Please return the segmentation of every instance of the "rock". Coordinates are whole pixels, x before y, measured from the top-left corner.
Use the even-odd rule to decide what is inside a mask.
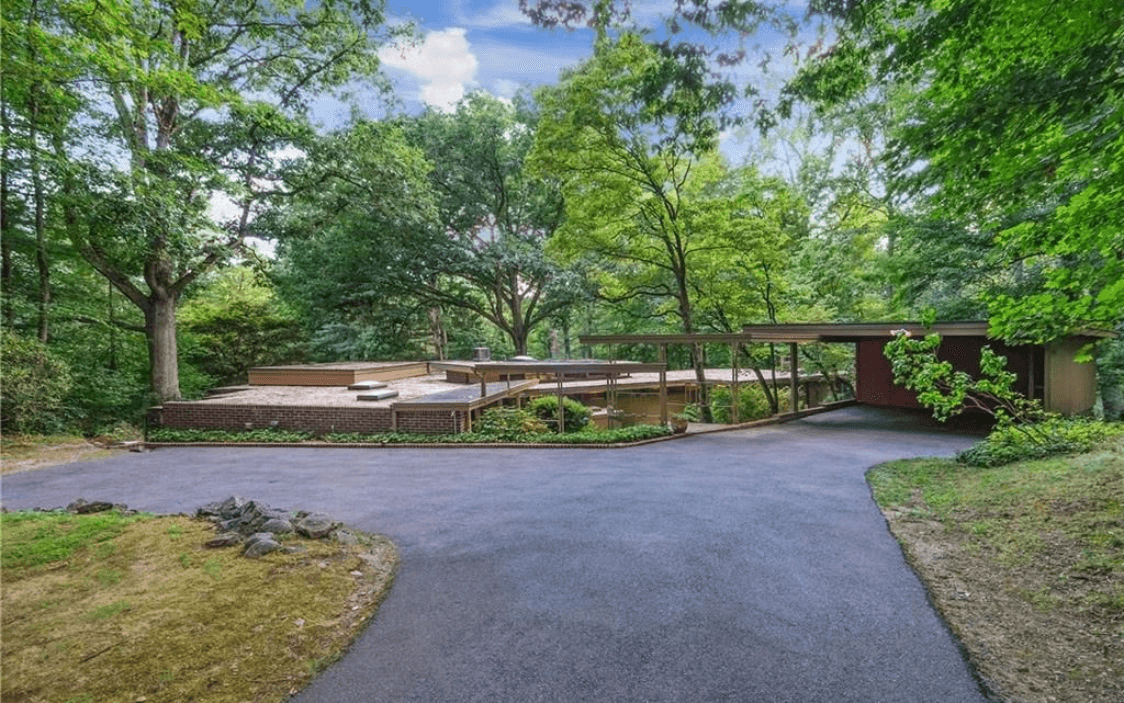
[[[219,514],[234,514],[240,512],[247,501],[243,498],[239,496],[231,496],[220,504],[219,503],[218,510]]]
[[[350,546],[359,544],[359,539],[355,535],[348,531],[343,529],[338,529],[333,533],[333,537],[338,543]]]
[[[210,541],[206,542],[204,546],[208,548],[218,548],[234,546],[241,544],[244,539],[242,535],[236,532],[222,532]]]
[[[294,525],[297,532],[306,537],[313,539],[320,539],[329,535],[335,528],[339,527],[341,523],[322,513],[311,513],[299,518]]]
[[[114,504],[106,501],[83,502],[72,511],[81,514],[89,514],[108,511],[114,508]]]
[[[286,534],[294,531],[292,524],[286,519],[274,517],[268,520],[258,528],[263,532],[278,534]]]
[[[352,545],[360,544],[360,538],[352,532],[340,529],[341,523],[324,514],[304,511],[294,513],[273,508],[263,502],[243,499],[237,496],[232,496],[221,503],[211,503],[197,509],[196,516],[214,521],[219,534],[205,545],[209,547],[220,547],[244,544],[244,554],[248,557],[257,557],[280,549],[289,554],[305,551],[302,546],[282,546],[276,536],[295,532],[311,539],[334,538],[339,544]]]
[[[249,558],[255,558],[282,549],[282,545],[275,540],[272,533],[264,532],[260,532],[250,536],[246,543],[245,551],[242,553]]]

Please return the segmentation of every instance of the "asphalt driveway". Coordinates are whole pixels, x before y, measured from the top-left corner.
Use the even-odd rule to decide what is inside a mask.
[[[305,703],[400,701],[561,701],[962,702],[986,700],[870,497],[863,475],[867,467],[895,457],[949,455],[973,439],[919,424],[914,416],[856,407],[767,428],[699,436],[627,450],[355,449],[167,449],[3,477],[3,503],[8,508],[61,506],[77,497],[112,500],[155,512],[181,512],[235,493],[279,507],[325,511],[356,527],[389,535],[402,551],[403,563],[391,596],[349,653],[295,700]]]

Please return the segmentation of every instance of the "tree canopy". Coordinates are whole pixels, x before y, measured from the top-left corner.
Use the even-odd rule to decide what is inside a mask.
[[[790,87],[790,94],[835,107],[863,100],[874,86],[897,85],[907,97],[899,119],[893,124],[887,157],[898,189],[924,200],[966,239],[982,240],[988,260],[981,292],[995,333],[1010,340],[1045,340],[1087,325],[1112,328],[1124,319],[1124,244],[1116,215],[1124,204],[1124,176],[1117,165],[1124,151],[1124,78],[1118,69],[1124,59],[1124,16],[1112,0],[1080,0],[1060,5],[1046,0],[956,0],[952,2],[904,2],[897,0],[874,0],[848,3],[822,2],[813,6],[838,20],[838,43],[808,66]]]

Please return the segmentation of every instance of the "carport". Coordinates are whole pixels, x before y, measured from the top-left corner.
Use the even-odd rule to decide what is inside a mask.
[[[699,334],[586,335],[579,338],[582,344],[611,346],[626,344],[649,344],[657,346],[660,362],[666,362],[668,345],[726,344],[731,347],[733,396],[737,397],[739,347],[745,343],[787,344],[791,408],[794,413],[798,410],[798,345],[812,343],[847,343],[855,345],[854,386],[858,402],[875,406],[913,408],[920,407],[916,393],[894,385],[889,361],[884,357],[884,348],[897,330],[906,330],[916,337],[936,333],[942,336],[939,358],[974,376],[978,374],[980,349],[986,345],[1007,358],[1009,370],[1017,374],[1016,388],[1030,398],[1041,399],[1046,410],[1066,415],[1088,413],[1096,400],[1096,368],[1091,362],[1078,362],[1079,354],[1091,344],[1114,335],[1108,331],[1086,329],[1046,344],[1011,345],[989,336],[987,321],[962,321],[938,323],[927,326],[917,321],[871,323],[833,323],[746,325],[740,333]]]

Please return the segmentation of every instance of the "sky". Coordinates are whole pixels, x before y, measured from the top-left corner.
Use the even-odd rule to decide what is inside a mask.
[[[385,73],[393,83],[397,105],[389,109],[374,91],[359,87],[354,93],[365,115],[376,119],[394,110],[415,114],[428,107],[449,112],[462,97],[480,89],[500,98],[511,99],[521,87],[531,88],[557,82],[563,69],[577,65],[592,54],[593,33],[588,30],[547,30],[534,26],[519,10],[518,0],[388,0],[388,15],[392,22],[413,21],[424,36],[414,47],[386,47],[379,53]],[[335,99],[322,99],[313,106],[313,119],[327,129],[345,126],[351,117],[351,107]],[[660,27],[662,18],[673,12],[675,0],[632,0],[632,13],[643,27]],[[730,163],[742,163],[756,140],[747,130],[725,132],[720,145]],[[780,78],[774,67],[770,75],[763,78],[752,59],[736,69],[749,81],[779,84]],[[786,39],[775,33],[756,40],[775,55],[780,55]],[[793,12],[802,13],[803,2],[794,2]]]
[[[424,104],[439,109],[450,109],[461,97],[475,90],[484,90],[498,97],[510,99],[521,86],[535,86],[556,82],[562,69],[577,64],[591,53],[592,35],[589,31],[546,30],[533,26],[519,10],[518,0],[389,0],[389,12],[393,17],[413,19],[426,35],[421,45],[404,50],[386,49],[379,54],[387,74],[396,82],[399,97],[408,109]]]

